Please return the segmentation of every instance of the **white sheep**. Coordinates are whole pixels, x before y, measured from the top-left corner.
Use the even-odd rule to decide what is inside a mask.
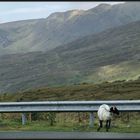
[[[115,114],[119,115],[119,111],[118,110],[115,106],[111,107],[107,106],[109,105],[104,104],[100,106],[97,113],[99,120],[99,124],[100,122],[99,127],[97,130],[97,131],[101,130],[99,129],[102,128],[103,124],[102,126],[103,121],[106,121],[106,130],[107,132],[110,127],[111,121],[111,113],[115,113]]]

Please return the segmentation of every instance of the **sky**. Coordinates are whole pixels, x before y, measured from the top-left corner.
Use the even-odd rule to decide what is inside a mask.
[[[103,2],[88,2],[84,1],[78,2],[71,2],[67,1],[67,2],[62,1],[58,2],[23,2],[19,2],[15,1],[17,2],[0,2],[0,23],[4,23],[9,22],[21,20],[32,19],[46,18],[47,17],[52,13],[57,12],[62,12],[74,9],[88,10],[89,9],[95,7],[100,4],[103,3],[107,3],[112,5],[114,4],[123,3],[125,2],[116,2],[118,1],[110,2],[109,1]]]

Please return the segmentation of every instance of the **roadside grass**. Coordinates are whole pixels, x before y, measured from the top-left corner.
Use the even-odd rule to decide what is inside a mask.
[[[42,120],[30,121],[32,122],[27,121],[25,125],[22,125],[22,124],[21,120],[14,120],[6,119],[4,120],[0,120],[0,131],[36,131],[53,131],[62,132],[60,131],[67,132],[97,132],[98,124],[98,120],[96,119],[94,123],[94,126],[92,127],[89,126],[89,121],[79,123],[79,122],[67,119],[69,120],[66,121],[53,123],[55,124],[52,126],[50,126],[49,122],[45,121],[46,120]],[[129,133],[140,133],[140,120],[136,119],[132,119],[128,121],[125,122],[123,121],[119,118],[119,119],[112,120],[111,128],[110,128],[109,132]],[[102,132],[106,132],[105,125],[105,121],[103,124],[103,128],[99,131]]]

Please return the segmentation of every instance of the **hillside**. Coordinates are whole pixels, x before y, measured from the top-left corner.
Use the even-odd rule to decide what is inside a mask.
[[[106,4],[102,4],[94,8],[87,10],[74,10],[63,12],[57,12],[52,14],[48,17],[43,19],[29,20],[19,21],[0,24],[0,55],[18,53],[24,53],[36,51],[44,51],[51,50],[61,45],[66,44],[77,39],[94,33],[98,33],[107,29],[117,27],[121,25],[125,25],[125,24],[140,20],[140,3],[138,2],[125,2],[127,3],[114,5],[113,6]]]
[[[137,79],[140,75],[140,54],[139,56],[140,48],[140,40],[139,36],[140,32],[140,21],[131,23],[104,31],[95,35],[95,34],[88,36],[82,38],[49,51],[45,52],[28,53],[24,54],[4,55],[0,57],[0,78],[1,76],[0,85],[0,92],[12,92],[21,91],[27,89],[37,88],[45,86],[51,86],[70,85],[87,82],[96,83],[100,83],[104,81],[108,81]]]
[[[14,94],[6,94],[0,95],[0,101],[66,101],[71,100],[69,101],[84,100],[82,101],[87,100],[85,101],[92,100],[90,101],[99,100],[136,100],[140,98],[140,93],[139,95],[140,87],[140,79],[136,79],[138,80],[128,81],[118,81],[110,83],[106,82],[99,84],[82,84],[69,86],[53,87],[52,88],[48,87],[40,88],[36,88],[32,90],[22,91],[24,92],[18,92]]]

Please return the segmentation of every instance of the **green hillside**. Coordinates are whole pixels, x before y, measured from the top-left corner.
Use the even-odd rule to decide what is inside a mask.
[[[140,44],[140,40],[139,36],[140,32],[140,21],[136,22],[110,29],[95,35],[95,34],[81,38],[77,40],[67,44],[58,47],[58,48],[45,52],[34,52],[22,54],[4,55],[0,57],[0,93],[9,92],[14,92],[21,91],[27,89],[37,88],[45,86],[55,86],[70,85],[77,84],[85,82],[90,83],[100,83],[104,81],[128,80],[133,79],[137,79],[140,75]]]

